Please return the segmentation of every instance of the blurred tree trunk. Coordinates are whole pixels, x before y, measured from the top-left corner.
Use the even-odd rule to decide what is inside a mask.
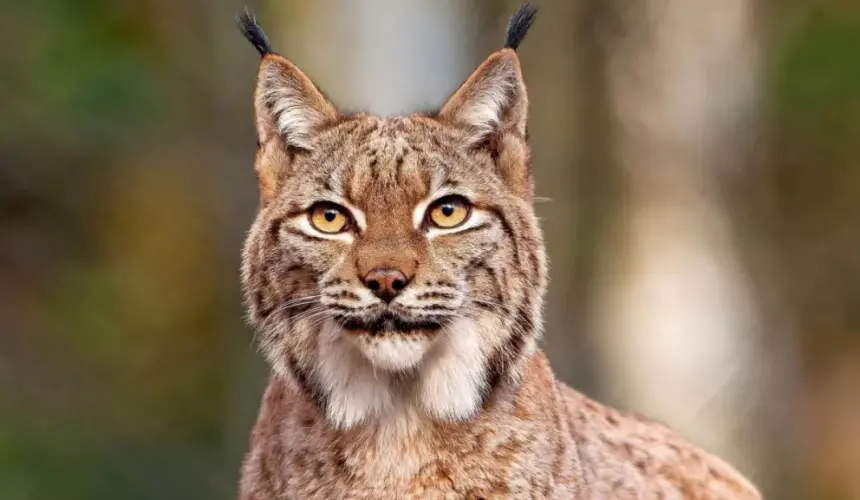
[[[474,12],[462,2],[451,0],[428,2],[396,0],[321,0],[316,2],[285,1],[267,2],[268,19],[266,23],[275,47],[299,66],[344,110],[360,110],[383,115],[403,114],[441,105],[445,99],[467,76],[480,59],[476,54]]]
[[[706,447],[728,457],[754,476],[758,468],[757,415],[764,391],[761,367],[768,365],[768,353],[763,350],[760,319],[747,273],[742,267],[732,222],[721,198],[720,183],[727,169],[741,168],[748,162],[749,140],[754,131],[759,72],[758,47],[751,0],[651,0],[643,3],[615,2],[612,7],[615,32],[606,45],[609,101],[615,117],[613,153],[619,170],[618,203],[613,209],[596,298],[593,337],[598,343],[605,380],[613,401],[667,422]]]
[[[550,261],[550,282],[546,311],[546,345],[555,371],[561,379],[588,388],[591,369],[583,328],[594,252],[594,235],[605,198],[605,163],[602,157],[606,129],[604,87],[595,48],[592,26],[598,11],[584,2],[567,0],[543,1],[534,29],[519,51],[530,96],[530,133],[537,192],[536,210],[541,218]],[[509,12],[513,12],[521,2],[509,1]]]

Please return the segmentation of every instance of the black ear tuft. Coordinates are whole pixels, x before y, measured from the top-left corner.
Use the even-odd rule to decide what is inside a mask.
[[[237,24],[240,30],[249,42],[260,52],[261,56],[272,53],[271,47],[267,38],[261,27],[257,23],[255,16],[246,9],[244,13],[237,16]]]
[[[504,47],[516,50],[527,34],[531,26],[535,19],[538,9],[537,7],[530,3],[526,3],[515,12],[509,22]]]

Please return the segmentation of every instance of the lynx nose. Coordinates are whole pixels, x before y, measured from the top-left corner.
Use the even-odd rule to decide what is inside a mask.
[[[378,297],[387,302],[389,302],[395,298],[401,290],[405,288],[409,280],[400,270],[392,269],[376,268],[367,273],[362,280],[367,288],[368,288]]]

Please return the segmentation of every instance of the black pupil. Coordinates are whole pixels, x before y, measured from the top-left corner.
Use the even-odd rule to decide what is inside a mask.
[[[454,205],[450,204],[444,204],[446,205],[442,205],[441,210],[444,216],[448,217],[452,216],[455,210],[455,209]]]
[[[325,211],[323,215],[327,222],[332,222],[336,219],[337,215],[337,211],[336,211],[332,209],[329,209]]]

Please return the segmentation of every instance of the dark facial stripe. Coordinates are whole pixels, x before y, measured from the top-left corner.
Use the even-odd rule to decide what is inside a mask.
[[[288,352],[287,357],[287,365],[299,386],[308,398],[320,408],[324,414],[328,404],[328,398],[323,388],[313,380],[312,374],[307,370],[301,367],[296,357]]]
[[[322,287],[329,287],[337,285],[344,284],[348,282],[346,279],[340,278],[334,278],[327,280],[322,283]]]
[[[499,293],[501,302],[506,303],[510,300],[513,294],[510,285],[511,278],[509,274],[518,272],[514,269],[503,266],[497,270],[499,277]],[[511,304],[511,305],[513,309],[513,304]]]
[[[260,320],[266,320],[271,314],[273,310],[273,307],[270,307],[265,304],[265,299],[262,292],[258,290],[254,293],[253,300],[253,306]]]
[[[504,285],[499,275],[499,271],[489,266],[485,259],[475,265],[475,269],[482,270],[488,274],[493,281],[494,289],[494,299],[497,305],[504,306]]]
[[[395,161],[396,161],[395,168],[395,184],[398,185],[402,184],[403,167],[405,159],[405,153],[397,154]]]
[[[422,293],[416,296],[417,300],[440,299],[444,299],[453,300],[457,297],[453,294],[443,292],[435,291],[428,292]]]
[[[541,274],[541,264],[537,254],[535,253],[530,253],[529,257],[531,263],[533,275],[531,278],[536,280]]]
[[[509,221],[501,210],[495,207],[485,207],[498,218],[502,226],[503,231],[511,242],[512,249],[513,251],[514,261],[518,263],[520,262],[520,254],[519,247],[515,231],[513,229]]]
[[[415,307],[409,309],[422,310],[427,310],[448,311],[453,311],[458,309],[456,308],[439,304],[432,304],[428,305]]]
[[[341,304],[329,304],[327,308],[338,311],[347,313],[356,314],[360,313],[367,310],[371,308],[372,306],[353,307]]]
[[[280,239],[280,231],[283,225],[284,220],[281,218],[276,218],[270,222],[268,233],[268,240],[269,244],[273,245],[277,245]]]
[[[267,270],[262,268],[257,275],[259,278],[259,285],[254,295],[255,307],[260,319],[265,320],[270,316],[274,309],[274,301],[268,299],[268,295],[272,292]]]
[[[526,339],[534,336],[534,326],[532,315],[530,299],[527,297],[517,310],[517,315],[514,321],[510,336],[507,341],[496,349],[489,360],[486,378],[487,382],[485,392],[482,396],[482,407],[493,391],[493,390],[501,384],[509,373],[518,359],[522,356],[522,352],[526,344]]]
[[[325,295],[327,298],[338,299],[343,299],[360,300],[360,297],[356,294],[350,291],[346,290],[342,290],[335,292],[326,292]]]

